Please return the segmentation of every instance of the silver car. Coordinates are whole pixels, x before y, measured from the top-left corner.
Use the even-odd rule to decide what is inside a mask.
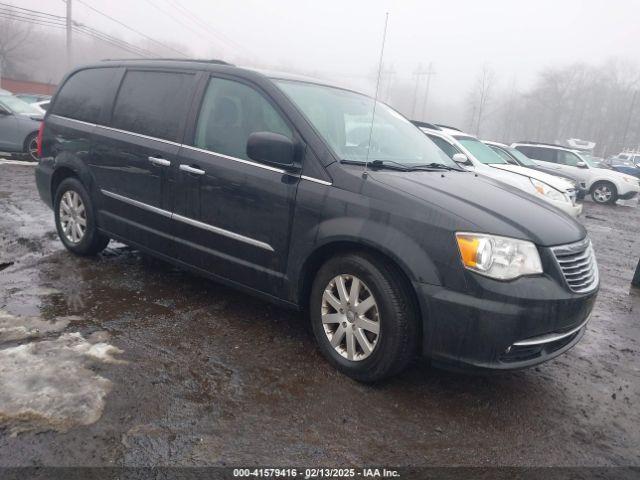
[[[0,95],[0,152],[18,153],[27,154],[31,160],[37,161],[37,135],[43,116],[37,109],[20,99],[12,95]]]

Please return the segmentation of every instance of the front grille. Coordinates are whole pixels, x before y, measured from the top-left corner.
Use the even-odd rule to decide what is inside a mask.
[[[578,293],[583,293],[591,291],[597,287],[599,279],[598,267],[592,245],[589,239],[585,239],[576,243],[551,248],[559,265],[567,284],[571,291]]]
[[[576,189],[567,189],[567,191],[566,192],[572,204],[574,205],[576,204],[577,194],[577,193]]]

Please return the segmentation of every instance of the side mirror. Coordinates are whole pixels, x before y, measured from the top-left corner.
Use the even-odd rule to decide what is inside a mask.
[[[587,164],[583,161],[578,161],[576,165],[578,166],[576,167],[583,168],[587,168]]]
[[[286,136],[271,132],[255,132],[249,135],[247,143],[246,151],[249,158],[256,161],[286,168],[290,168],[294,166],[296,148],[294,142]]]
[[[468,158],[465,154],[461,153],[457,153],[453,155],[452,159],[457,163],[463,165],[472,165]]]

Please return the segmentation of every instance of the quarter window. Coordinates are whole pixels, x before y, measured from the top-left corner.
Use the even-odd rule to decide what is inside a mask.
[[[181,140],[182,131],[185,123],[194,83],[194,74],[182,73],[147,71],[128,71],[124,78],[115,103],[112,120],[112,127],[141,134],[176,142]]]
[[[118,73],[118,68],[93,68],[79,71],[72,75],[64,84],[56,96],[51,113],[70,118],[93,123],[99,123],[106,92],[110,91],[110,87],[115,80]]]
[[[212,78],[209,82],[203,101],[199,115],[194,142],[194,146],[225,155],[247,160],[246,147],[249,136],[255,132],[269,132],[281,134],[293,140],[292,130],[267,99],[253,88],[239,82],[217,78]]]

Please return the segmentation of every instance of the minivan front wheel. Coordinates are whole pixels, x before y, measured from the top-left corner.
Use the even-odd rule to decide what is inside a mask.
[[[397,373],[404,369],[415,354],[417,346],[417,321],[415,309],[400,275],[395,268],[368,255],[355,253],[335,257],[323,265],[317,274],[312,287],[310,303],[310,314],[314,334],[322,352],[332,365],[345,374],[359,381],[368,382],[379,380]]]
[[[594,202],[601,204],[612,204],[616,202],[617,198],[617,191],[615,185],[609,182],[604,181],[598,182],[592,187],[591,195]]]
[[[98,231],[92,202],[86,189],[78,179],[71,177],[62,181],[57,189],[54,201],[54,212],[57,231],[60,238],[65,247],[72,252],[79,255],[94,255],[100,252],[107,246],[109,239]]]

